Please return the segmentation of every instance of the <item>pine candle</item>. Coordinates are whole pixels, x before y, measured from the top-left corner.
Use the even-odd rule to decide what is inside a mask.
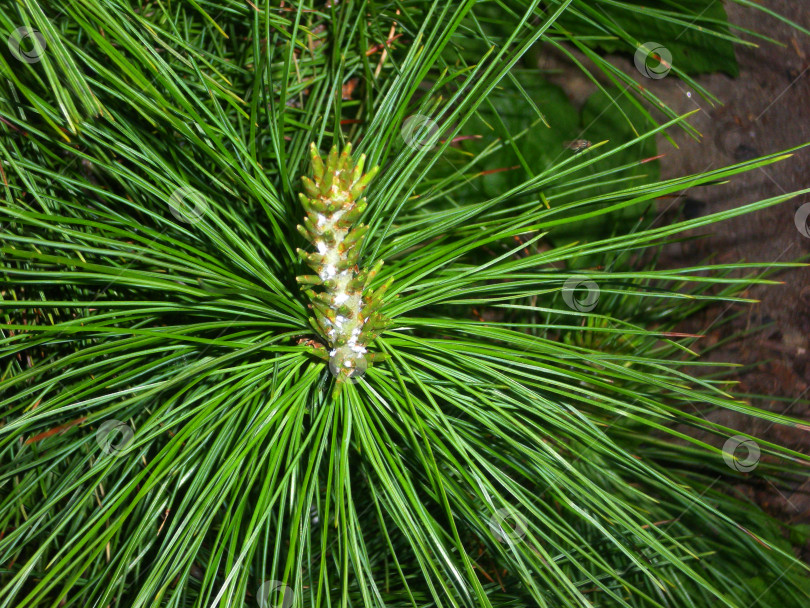
[[[391,279],[374,291],[368,286],[382,265],[381,259],[370,270],[358,268],[357,264],[361,246],[368,227],[358,222],[368,203],[360,196],[379,168],[375,167],[363,175],[365,155],[361,155],[356,164],[351,155],[351,144],[347,144],[340,155],[335,145],[324,162],[313,142],[311,149],[313,178],[302,177],[304,191],[299,196],[306,214],[303,226],[297,225],[298,230],[314,247],[316,251],[308,253],[298,248],[297,253],[316,274],[296,277],[310,299],[315,318],[310,320],[315,330],[324,337],[329,346],[328,355],[326,349],[315,349],[315,353],[329,360],[329,368],[340,383],[361,376],[370,362],[383,358],[378,354],[367,354],[367,346],[389,323],[381,313],[382,296],[390,284]],[[321,286],[324,291],[316,292],[313,286]]]

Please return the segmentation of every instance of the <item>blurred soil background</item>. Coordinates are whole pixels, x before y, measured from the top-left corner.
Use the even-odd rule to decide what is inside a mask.
[[[706,171],[810,142],[810,37],[758,11],[725,2],[730,25],[764,33],[785,46],[778,46],[734,29],[743,39],[758,43],[757,47],[736,46],[740,75],[736,79],[723,74],[700,75],[694,79],[721,100],[722,106],[706,101],[672,74],[660,80],[643,79],[643,84],[679,114],[699,110],[690,120],[703,136],[699,141],[677,128],[669,131],[678,148],[661,136],[658,141],[662,179]],[[810,462],[810,267],[781,270],[772,278],[784,284],[757,287],[744,294],[760,302],[712,308],[680,329],[706,336],[696,343],[696,351],[706,350],[739,332],[765,327],[730,340],[706,355],[709,360],[737,362],[744,366],[734,371],[740,393],[773,396],[753,403],[761,407],[808,421],[807,428],[790,428],[727,411],[709,411],[695,403],[695,411],[712,420],[807,454]],[[693,266],[710,259],[713,263],[748,262],[789,262],[810,255],[810,240],[798,230],[793,217],[802,204],[810,202],[810,194],[773,207],[692,232],[706,237],[668,246],[661,265],[672,267]],[[696,189],[679,198],[659,200],[660,222],[713,213],[810,186],[810,150],[801,150],[785,161],[735,176],[729,184]],[[810,524],[810,483],[797,482],[789,490],[752,477],[751,483],[741,483],[737,489],[786,522]],[[580,107],[597,88],[559,54],[543,52],[539,66],[549,80],[563,88],[573,103]],[[810,30],[810,1],[766,0],[763,5]],[[611,63],[630,74],[635,69],[631,58],[614,56]],[[804,558],[810,561],[810,546],[805,546]],[[722,322],[737,315],[729,324]]]

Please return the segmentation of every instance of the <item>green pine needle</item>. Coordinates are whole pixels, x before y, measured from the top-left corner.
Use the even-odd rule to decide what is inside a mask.
[[[681,332],[682,321],[716,303],[740,309],[751,286],[774,284],[774,273],[797,264],[705,263],[673,270],[656,265],[661,248],[693,230],[787,201],[809,189],[662,226],[645,219],[656,198],[715,185],[789,157],[794,149],[680,178],[658,181],[648,150],[657,135],[693,127],[639,83],[644,77],[617,69],[603,54],[622,51],[630,60],[644,41],[633,24],[683,32],[700,64],[673,63],[671,75],[710,98],[691,78],[700,70],[734,71],[732,35],[719,3],[703,1],[636,3],[611,0],[348,2],[158,2],[22,0],[0,9],[4,51],[0,56],[0,408],[0,608],[33,607],[535,607],[805,607],[810,599],[808,567],[793,556],[807,530],[782,524],[733,491],[745,479],[781,487],[807,475],[806,455],[723,426],[694,410],[725,410],[804,429],[802,420],[758,408],[754,397],[738,394],[727,365],[706,360],[700,337]],[[614,99],[612,132],[575,151],[559,146],[573,108],[548,88],[538,95],[534,56],[557,48]],[[335,378],[323,358],[352,343],[374,362],[361,377],[351,365]],[[332,238],[353,297],[348,308],[317,255]],[[340,236],[323,234],[316,215],[348,210]],[[330,336],[338,314],[355,313],[363,301],[363,319]],[[762,452],[753,470],[733,448],[750,441]],[[329,198],[335,168],[345,201]],[[531,147],[546,136],[557,145]],[[325,162],[316,151],[334,149]]]

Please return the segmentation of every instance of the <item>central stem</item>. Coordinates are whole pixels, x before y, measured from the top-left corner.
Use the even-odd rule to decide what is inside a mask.
[[[313,143],[311,150],[314,179],[302,178],[305,193],[300,196],[306,215],[303,226],[297,227],[317,251],[310,253],[298,250],[299,255],[317,274],[296,277],[298,281],[306,285],[322,285],[325,291],[318,293],[311,288],[306,289],[316,314],[315,327],[325,338],[329,345],[330,369],[340,381],[365,372],[367,345],[386,324],[386,319],[377,312],[382,303],[381,297],[390,282],[374,292],[367,286],[382,265],[380,261],[370,270],[360,270],[357,265],[360,247],[368,226],[357,222],[366,207],[366,200],[359,197],[377,171],[376,167],[363,175],[365,159],[363,154],[355,164],[351,156],[351,144],[347,144],[341,155],[334,146],[324,164]]]

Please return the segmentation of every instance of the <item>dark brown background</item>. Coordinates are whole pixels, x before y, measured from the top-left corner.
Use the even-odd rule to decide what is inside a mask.
[[[703,135],[699,142],[680,130],[670,131],[679,148],[662,138],[658,142],[663,179],[705,171],[810,142],[810,36],[758,11],[725,2],[731,24],[761,32],[781,42],[783,46],[761,41],[735,30],[745,39],[758,43],[758,48],[737,47],[740,76],[734,79],[720,73],[698,77],[697,82],[721,100],[723,105],[711,105],[672,74],[660,80],[641,79],[644,85],[678,113],[701,109],[690,121]],[[791,428],[729,412],[702,412],[707,418],[787,446],[810,455],[810,267],[780,271],[775,277],[783,285],[757,286],[744,295],[760,300],[756,304],[715,307],[683,329],[706,335],[695,347],[704,349],[736,331],[772,323],[771,327],[731,342],[709,356],[711,360],[733,361],[748,365],[737,374],[740,393],[773,395],[784,399],[757,400],[756,405],[808,421],[808,429]],[[671,246],[663,263],[672,266],[696,265],[712,254],[714,262],[789,262],[810,254],[810,240],[798,231],[793,218],[798,207],[810,201],[810,195],[800,195],[782,204],[700,230],[710,237]],[[707,214],[810,187],[810,150],[801,150],[785,161],[739,175],[729,184],[689,192],[689,213]],[[739,490],[756,499],[766,510],[790,522],[810,523],[810,483],[796,483],[790,488],[777,488],[765,480],[739,485]],[[539,67],[579,105],[596,89],[582,74],[553,53],[544,53]],[[810,30],[810,2],[793,0],[766,0],[761,4]],[[661,199],[660,210],[664,219],[684,204],[684,199]],[[613,64],[629,73],[636,69],[627,57],[610,57]],[[743,314],[731,323],[718,328],[719,321],[742,310]]]

